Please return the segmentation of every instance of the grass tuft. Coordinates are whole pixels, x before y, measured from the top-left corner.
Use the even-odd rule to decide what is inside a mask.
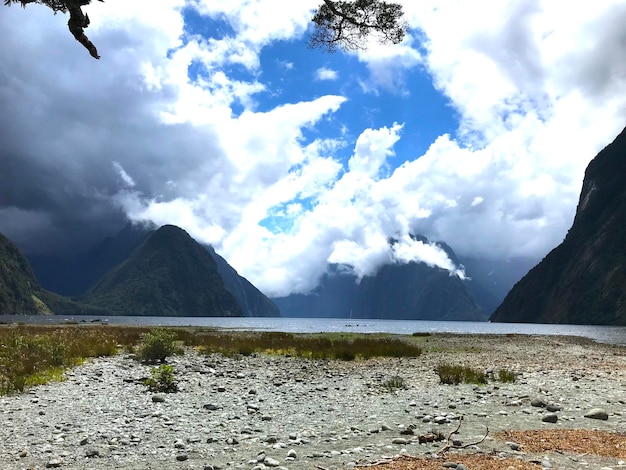
[[[497,376],[499,381],[505,383],[514,383],[516,380],[516,373],[510,370],[506,369],[499,369],[498,372]]]
[[[383,387],[387,389],[390,392],[401,389],[406,389],[407,387],[406,383],[403,377],[399,376],[393,376],[387,380],[383,383]]]
[[[462,383],[468,383],[480,385],[486,384],[487,378],[485,373],[476,369],[470,367],[447,364],[440,364],[435,370],[439,377],[441,384],[445,384],[456,385]]]

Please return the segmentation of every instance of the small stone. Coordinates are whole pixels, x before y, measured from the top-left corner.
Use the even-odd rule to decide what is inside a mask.
[[[100,456],[100,452],[99,449],[93,447],[89,447],[85,452],[86,457],[91,458]]]
[[[557,412],[562,410],[562,408],[560,405],[556,404],[548,404],[546,408],[548,412]]]
[[[297,457],[297,453],[294,449],[290,449],[287,454],[287,457],[290,458],[296,459]]]
[[[554,413],[550,413],[545,415],[542,417],[542,422],[551,423],[556,423],[558,420],[558,416]]]
[[[507,442],[507,444],[511,449],[511,450],[515,451],[519,451],[519,444],[518,444],[514,442]]]
[[[63,463],[61,459],[54,457],[56,458],[51,458],[46,464],[46,468],[57,468],[61,467],[62,463]]]
[[[547,405],[545,401],[539,398],[536,398],[531,401],[531,406],[545,408]]]
[[[446,462],[442,465],[444,469],[445,468],[450,468],[455,469],[458,467],[458,463],[454,462]]]
[[[604,420],[608,420],[608,415],[607,411],[601,408],[594,408],[585,414],[584,417],[593,419]]]
[[[219,406],[215,404],[210,403],[208,404],[203,405],[203,408],[210,411],[214,411],[219,409]]]
[[[464,464],[458,464],[456,468],[456,470],[468,470],[468,466],[467,468]]]
[[[407,439],[403,438],[395,438],[392,440],[392,444],[401,445],[405,445],[408,443]]]
[[[267,466],[270,467],[278,467],[280,464],[281,463],[277,460],[269,457],[266,457],[263,463]]]
[[[152,402],[156,403],[160,403],[165,402],[166,398],[164,394],[156,394],[152,396]]]
[[[176,460],[181,462],[184,461],[188,460],[188,455],[186,454],[179,454],[176,456]]]
[[[449,422],[448,418],[447,418],[443,416],[438,416],[433,419],[434,423],[439,424],[445,424]]]

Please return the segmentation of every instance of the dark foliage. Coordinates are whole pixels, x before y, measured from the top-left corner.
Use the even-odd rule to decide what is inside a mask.
[[[315,28],[309,40],[309,46],[321,48],[333,53],[339,48],[345,50],[365,49],[367,36],[373,35],[382,43],[398,44],[403,40],[406,30],[406,24],[402,21],[403,13],[401,5],[379,0],[335,1],[325,0],[312,18]]]
[[[42,292],[26,259],[12,242],[0,233],[0,314],[36,314],[46,312],[47,308],[41,299]]]
[[[342,1],[323,0],[322,4],[316,12],[312,20],[315,29],[309,40],[309,46],[323,48],[332,53],[338,48],[349,50],[364,49],[367,36],[374,35],[382,43],[399,44],[405,36],[406,25],[402,20],[403,13],[401,5],[380,0],[364,0]],[[23,7],[32,3],[45,5],[55,12],[70,13],[68,27],[74,38],[84,46],[95,59],[100,59],[96,46],[87,38],[83,31],[90,25],[90,18],[82,12],[81,7],[89,4],[92,0],[4,0],[7,6],[19,2]]]

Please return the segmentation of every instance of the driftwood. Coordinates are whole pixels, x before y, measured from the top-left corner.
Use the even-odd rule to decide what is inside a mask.
[[[460,446],[454,446],[451,440],[453,435],[458,434],[463,420],[463,416],[461,416],[457,428],[450,433],[447,439],[446,445],[435,454],[439,457],[443,457],[447,451],[453,448],[458,449],[464,449],[481,443],[485,440],[488,435],[489,431],[488,426],[485,425],[486,429],[485,435],[478,441],[467,444]]]

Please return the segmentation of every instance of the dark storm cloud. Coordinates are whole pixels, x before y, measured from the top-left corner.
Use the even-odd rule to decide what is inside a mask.
[[[5,39],[0,44],[0,189],[0,230],[26,250],[48,251],[90,243],[106,236],[123,224],[125,217],[111,200],[125,185],[114,165],[116,161],[137,183],[134,189],[147,197],[157,197],[167,192],[167,182],[193,173],[200,156],[217,155],[212,149],[211,138],[188,125],[162,125],[157,112],[176,99],[175,91],[167,87],[150,91],[142,83],[138,53],[129,52],[140,46],[141,34],[131,35],[123,31],[105,31],[98,39],[102,49],[108,52],[107,58],[99,62],[90,58],[67,32],[63,15],[54,15],[35,5],[24,10],[4,7],[0,12],[0,28]]]

